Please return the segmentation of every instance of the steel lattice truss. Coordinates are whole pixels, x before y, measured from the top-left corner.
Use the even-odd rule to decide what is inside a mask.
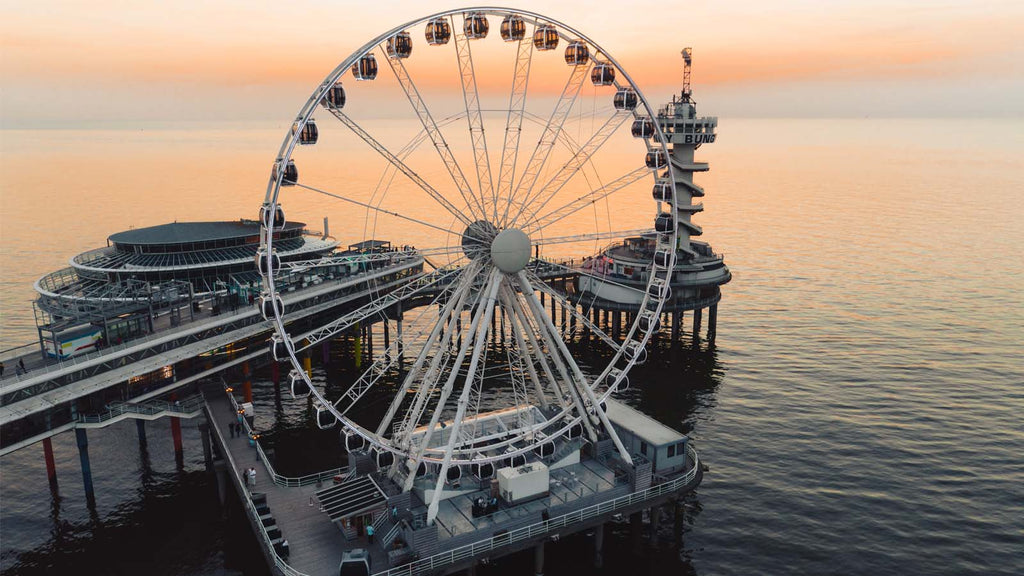
[[[621,459],[631,462],[601,403],[622,384],[652,334],[652,320],[659,316],[677,249],[675,197],[650,203],[649,187],[653,180],[675,187],[666,139],[657,126],[635,146],[637,162],[616,173],[599,159],[608,142],[630,138],[625,124],[655,117],[642,93],[613,57],[576,29],[531,12],[487,8],[454,10],[418,19],[379,35],[347,58],[319,85],[302,108],[276,156],[261,214],[264,229],[260,254],[267,303],[281,302],[279,278],[340,265],[370,270],[422,261],[435,269],[379,276],[365,304],[302,334],[289,334],[282,305],[264,306],[264,313],[275,326],[274,357],[291,363],[292,390],[312,393],[320,426],[342,425],[347,444],[392,457],[386,467],[392,478],[407,491],[419,483],[439,495],[447,482],[479,464],[501,465],[532,452],[563,454],[570,443],[611,439]],[[346,230],[371,240],[383,221],[439,240],[435,245],[354,251],[282,264],[273,232],[284,226],[283,203],[295,201],[331,202],[347,210]],[[359,326],[398,321],[398,335],[341,394],[328,398],[302,364],[310,348]],[[336,129],[385,165],[373,190],[353,189],[305,176],[299,146],[316,143],[320,133],[312,115],[322,107],[339,122],[318,127]],[[623,284],[589,267],[539,256],[540,252],[601,246],[611,239],[652,236],[661,258],[645,264],[652,272],[646,290]],[[593,277],[613,289],[638,291],[641,311],[621,339],[608,335],[588,318],[588,303],[548,284],[549,278]],[[355,120],[365,86],[392,87],[398,102],[408,101],[414,133],[404,144],[390,144],[388,134],[374,134],[372,121]],[[562,62],[564,72],[555,72],[539,58],[563,59],[526,35],[492,40],[470,18],[504,19],[516,16],[532,27],[554,25],[561,42],[586,47],[586,58]],[[440,80],[461,92],[463,111],[434,116],[430,94],[440,81],[435,67],[426,85],[415,65],[419,52],[451,50],[449,75]],[[503,81],[499,100],[489,99],[490,87],[473,62],[482,49],[506,43],[511,81]],[[608,348],[607,365],[581,367],[571,349],[573,339],[584,331]],[[646,227],[605,225],[596,216],[603,208],[611,221],[612,204],[648,215],[653,206],[660,214],[657,227],[645,216]],[[394,39],[438,19],[451,25],[450,37],[417,42],[416,50]],[[374,421],[362,421],[358,407],[367,396],[384,394],[382,383],[387,383],[386,410]],[[529,94],[541,74],[541,85],[563,86],[553,103]],[[504,124],[494,159],[488,151],[489,117]],[[542,299],[562,314],[562,329],[555,324]],[[392,74],[377,78],[377,59],[383,59]],[[439,500],[429,502],[428,521],[434,520]],[[421,145],[430,142],[436,153],[418,153]],[[632,104],[619,106],[624,94]]]

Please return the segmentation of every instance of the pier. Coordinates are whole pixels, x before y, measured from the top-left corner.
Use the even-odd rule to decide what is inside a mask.
[[[658,507],[677,500],[697,486],[703,478],[703,468],[695,451],[688,447],[685,472],[672,478],[655,479],[649,474],[631,478],[610,462],[607,466],[596,460],[585,460],[553,474],[550,496],[479,518],[471,516],[473,493],[446,501],[435,526],[421,525],[426,506],[414,496],[399,510],[399,523],[392,523],[389,513],[379,517],[374,546],[363,535],[350,541],[322,510],[316,494],[332,486],[336,477],[348,481],[357,476],[351,467],[342,467],[300,477],[287,477],[277,474],[258,441],[250,441],[248,434],[232,438],[228,426],[238,420],[239,403],[232,394],[213,384],[203,389],[205,415],[208,420],[216,454],[222,455],[223,464],[215,464],[219,482],[230,483],[238,495],[267,560],[277,574],[293,576],[316,576],[336,573],[344,551],[358,547],[370,551],[371,573],[380,576],[411,576],[423,574],[448,574],[471,568],[480,562],[535,548],[535,567],[543,574],[543,547],[545,542],[582,531],[595,530],[598,556],[594,561],[599,563],[604,524],[623,515],[638,519],[641,512],[651,508],[652,522]],[[411,546],[423,541],[423,550],[412,549],[390,557],[386,548],[400,536]],[[255,487],[248,487],[243,472],[252,466],[258,470]],[[390,502],[402,500],[398,486],[383,486]],[[281,543],[288,540],[288,553],[283,552]],[[418,538],[416,532],[423,531],[429,538]],[[247,421],[242,419],[247,433],[252,431]]]

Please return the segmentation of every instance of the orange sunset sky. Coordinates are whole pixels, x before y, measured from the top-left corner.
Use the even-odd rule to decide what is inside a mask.
[[[703,112],[735,116],[1024,116],[1024,2],[1004,0],[849,0],[721,1],[528,1],[506,5],[536,11],[576,27],[604,46],[656,102],[678,89],[681,47],[694,46],[694,86],[699,101],[709,102]],[[36,0],[29,2],[4,1],[0,29],[2,43],[0,121],[7,128],[101,126],[105,124],[191,120],[259,121],[287,119],[331,68],[366,41],[403,21],[461,5],[448,2],[304,0],[276,2],[226,0],[161,2],[144,0],[91,2]]]

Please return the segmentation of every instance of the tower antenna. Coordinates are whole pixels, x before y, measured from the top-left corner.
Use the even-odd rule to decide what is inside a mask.
[[[682,92],[681,96],[683,101],[688,103],[691,102],[691,76],[692,54],[692,47],[686,47],[681,52],[684,61],[683,82]]]

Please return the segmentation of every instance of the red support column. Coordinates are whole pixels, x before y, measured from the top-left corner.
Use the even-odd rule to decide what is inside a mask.
[[[251,373],[249,363],[250,362],[246,361],[242,365],[244,382],[243,386],[244,396],[244,401],[249,403],[253,402],[251,379]]]
[[[56,492],[57,488],[57,478],[51,438],[46,438],[43,440],[44,454],[49,482],[52,491]]]
[[[176,456],[181,456],[183,453],[180,418],[176,417],[171,417],[170,420],[175,452]]]
[[[272,381],[276,384],[280,384],[280,365],[277,361],[272,361],[271,366],[272,377]]]

